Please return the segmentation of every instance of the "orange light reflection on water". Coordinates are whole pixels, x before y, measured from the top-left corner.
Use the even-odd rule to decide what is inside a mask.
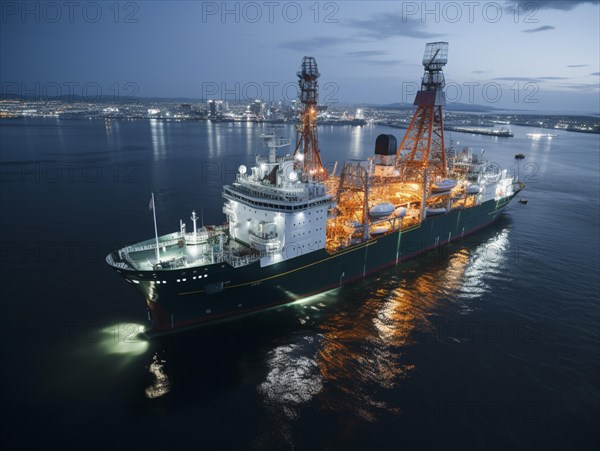
[[[329,398],[328,407],[335,410],[352,409],[356,414],[369,421],[375,421],[379,412],[395,412],[399,410],[382,399],[376,399],[372,387],[374,383],[384,390],[395,387],[415,369],[415,365],[404,358],[401,348],[412,345],[418,340],[416,335],[434,331],[433,321],[440,299],[460,289],[469,260],[469,251],[463,248],[435,268],[415,278],[394,276],[369,284],[377,287],[354,311],[348,310],[330,316],[319,328],[322,338],[316,359],[323,381],[334,382],[341,394],[352,395]]]

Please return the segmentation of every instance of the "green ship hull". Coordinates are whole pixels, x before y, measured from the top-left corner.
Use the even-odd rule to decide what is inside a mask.
[[[238,268],[223,263],[166,271],[137,271],[114,268],[117,272],[138,289],[145,298],[149,318],[153,325],[147,335],[165,334],[248,314],[291,302],[353,282],[432,249],[460,239],[485,227],[497,220],[505,208],[519,191],[510,196],[485,202],[479,205],[465,209],[455,209],[447,213],[428,217],[420,224],[412,228],[387,234],[343,249],[331,254],[323,249],[267,266],[262,267],[258,261]]]

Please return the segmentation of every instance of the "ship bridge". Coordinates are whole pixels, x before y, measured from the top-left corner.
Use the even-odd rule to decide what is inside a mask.
[[[277,187],[246,178],[241,178],[239,174],[237,182],[229,186],[224,186],[223,191],[223,197],[229,200],[242,202],[250,206],[273,211],[280,211],[287,212],[304,210],[319,205],[332,202],[332,196],[326,193],[324,185],[319,183],[300,183],[294,186]]]
[[[234,240],[267,257],[261,264],[270,264],[323,248],[326,241],[326,227],[328,211],[334,202],[333,196],[328,193],[323,183],[313,178],[305,178],[297,164],[299,156],[277,156],[275,150],[277,146],[284,145],[285,140],[278,138],[273,134],[264,134],[270,154],[266,158],[257,156],[255,165],[249,171],[244,165],[240,166],[234,184],[224,186],[222,195],[226,201],[222,211],[228,216],[229,234]]]

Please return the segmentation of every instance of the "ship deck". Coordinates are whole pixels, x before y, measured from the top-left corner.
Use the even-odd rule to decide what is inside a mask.
[[[244,253],[243,246],[238,243],[232,242],[225,245],[223,244],[227,239],[226,226],[216,226],[218,227],[200,229],[196,234],[176,232],[158,237],[160,266],[162,270],[179,269],[208,265],[225,261],[225,251],[230,255],[240,255]],[[156,239],[153,238],[122,248],[110,254],[106,259],[110,265],[124,269],[144,271],[151,271],[156,269],[157,260],[156,255]]]

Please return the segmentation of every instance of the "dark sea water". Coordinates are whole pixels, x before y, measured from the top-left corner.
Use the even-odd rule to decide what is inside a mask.
[[[22,119],[0,121],[0,173],[1,401],[0,442],[2,449],[463,449],[598,449],[600,414],[599,200],[600,136],[563,132],[555,139],[532,140],[525,133],[549,131],[513,126],[514,139],[452,133],[456,148],[485,149],[485,157],[518,174],[526,184],[527,206],[513,202],[499,222],[481,232],[355,284],[247,318],[147,342],[134,337],[147,324],[143,299],[105,264],[104,257],[113,248],[152,237],[154,224],[147,208],[151,191],[155,191],[159,234],[178,230],[180,217],[188,222],[192,208],[203,211],[205,224],[224,222],[220,186],[232,180],[239,164],[252,162],[254,153],[263,151],[260,125],[179,122]],[[326,163],[370,156],[378,133],[394,133],[400,140],[404,130],[376,127],[328,127],[319,127],[320,146]],[[513,154],[522,152],[527,158],[517,163]]]

